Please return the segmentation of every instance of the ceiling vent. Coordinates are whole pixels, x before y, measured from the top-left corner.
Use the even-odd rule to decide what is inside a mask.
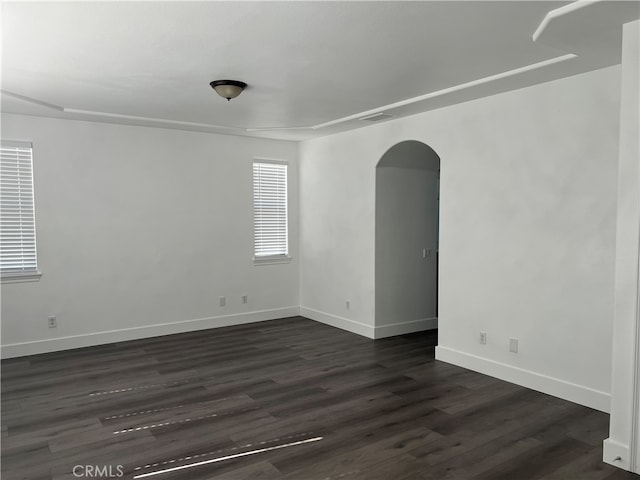
[[[361,116],[360,120],[374,122],[380,121],[386,119],[391,118],[394,116],[393,115],[382,112],[378,113],[376,113],[368,116],[362,117]]]

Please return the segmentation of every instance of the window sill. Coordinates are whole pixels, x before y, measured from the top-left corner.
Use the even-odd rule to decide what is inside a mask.
[[[275,257],[270,257],[254,258],[253,262],[255,266],[256,265],[264,265],[283,264],[290,263],[293,257],[287,256],[273,256]]]
[[[14,283],[35,282],[40,280],[42,273],[38,271],[39,272],[18,273],[10,274],[6,274],[2,275],[0,279],[2,284]]]

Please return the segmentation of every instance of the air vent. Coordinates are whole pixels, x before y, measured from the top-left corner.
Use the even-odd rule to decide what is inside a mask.
[[[393,117],[393,115],[381,112],[380,113],[376,113],[365,117],[360,118],[360,120],[366,121],[375,122]]]

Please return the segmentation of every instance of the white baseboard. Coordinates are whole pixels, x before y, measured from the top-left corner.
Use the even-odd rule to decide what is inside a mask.
[[[370,338],[375,338],[375,327],[368,325],[348,319],[305,307],[300,307],[300,315],[319,322]]]
[[[628,471],[631,469],[631,450],[629,446],[608,438],[603,443],[603,460],[604,462]]]
[[[187,332],[250,323],[300,315],[300,310],[298,306],[292,306],[277,309],[257,311],[197,319],[125,329],[101,332],[29,342],[1,345],[1,358],[10,358],[98,345]]]
[[[598,410],[606,413],[610,411],[611,395],[607,393],[523,369],[466,353],[439,345],[436,349],[436,359],[478,372],[557,397]]]
[[[385,325],[375,327],[374,337],[376,339],[412,333],[420,331],[429,330],[438,328],[438,321],[436,316],[431,318],[414,320],[406,322],[402,322]]]
[[[319,322],[373,339],[377,339],[417,332],[437,328],[437,318],[421,319],[407,322],[395,323],[376,327],[335,315],[305,307],[300,307],[300,315]]]

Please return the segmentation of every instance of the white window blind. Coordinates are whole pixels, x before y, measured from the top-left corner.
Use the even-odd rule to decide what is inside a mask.
[[[0,146],[0,276],[7,277],[25,275],[37,273],[33,175],[32,148],[31,143],[1,141]]]
[[[288,257],[287,189],[287,163],[272,162],[259,160],[253,162],[253,191],[254,213],[254,255],[256,260],[262,260]]]

